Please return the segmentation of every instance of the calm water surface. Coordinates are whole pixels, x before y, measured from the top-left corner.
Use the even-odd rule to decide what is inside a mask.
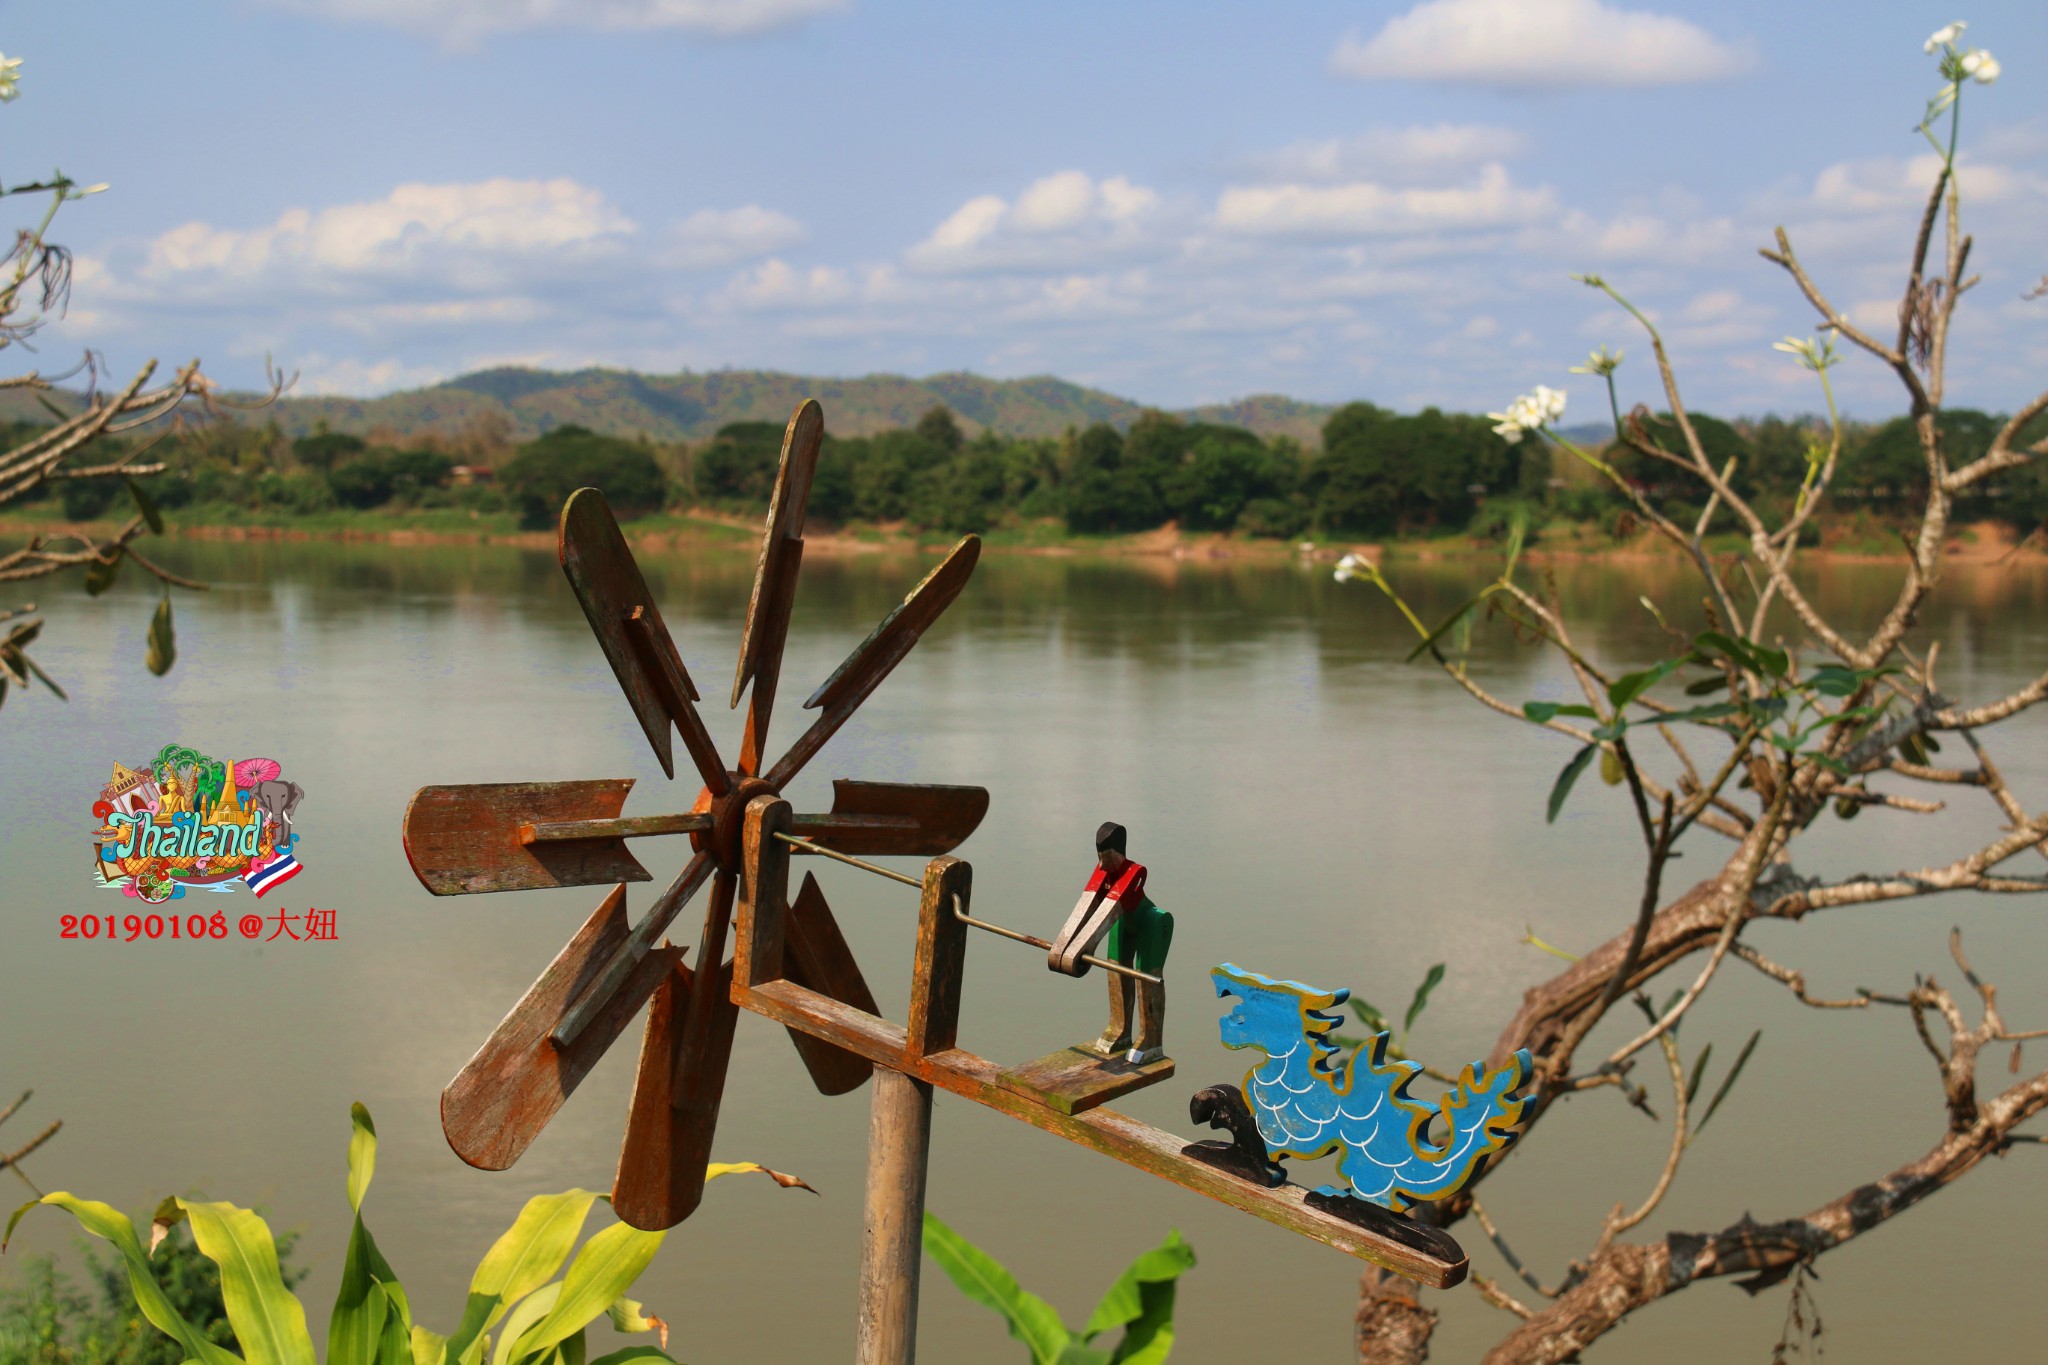
[[[61,1116],[63,1134],[28,1164],[39,1185],[104,1198],[139,1215],[174,1191],[260,1204],[302,1236],[319,1334],[345,1240],[344,1156],[350,1100],[369,1103],[384,1141],[367,1215],[429,1326],[452,1325],[473,1263],[531,1193],[610,1184],[632,1074],[635,1028],[513,1171],[489,1176],[461,1165],[438,1132],[437,1093],[600,896],[596,890],[435,900],[409,874],[397,834],[407,797],[425,783],[633,776],[629,813],[679,809],[695,792],[661,777],[550,555],[500,548],[173,544],[164,558],[217,586],[178,598],[181,661],[166,681],[141,671],[149,599],[132,581],[101,600],[52,591],[43,661],[73,700],[10,695],[0,723],[0,1086],[38,1092],[10,1133]],[[1541,813],[1566,743],[1480,710],[1439,675],[1401,661],[1411,642],[1379,594],[1312,569],[989,557],[953,611],[803,776],[796,804],[824,809],[833,776],[988,785],[992,811],[970,843],[979,913],[1046,934],[1059,924],[1089,866],[1094,825],[1119,819],[1178,924],[1167,1035],[1180,1075],[1122,1107],[1183,1133],[1192,1089],[1241,1076],[1250,1058],[1220,1048],[1203,972],[1219,960],[1355,991],[1393,1013],[1432,962],[1450,968],[1414,1038],[1419,1054],[1446,1067],[1483,1054],[1524,991],[1562,964],[1517,942],[1525,932],[1580,950],[1619,930],[1634,910],[1639,844],[1617,793],[1590,780],[1555,827]],[[976,1106],[939,1097],[929,1203],[1078,1323],[1126,1262],[1177,1225],[1201,1256],[1182,1297],[1180,1361],[1346,1360],[1358,1263]],[[818,1097],[779,1028],[743,1016],[719,1133],[719,1155],[802,1173],[824,1197],[727,1180],[663,1249],[641,1295],[676,1327],[671,1353],[696,1365],[851,1358],[867,1116],[866,1096]],[[1792,1216],[1923,1153],[1942,1131],[1938,1087],[1903,1013],[1812,1012],[1734,964],[1684,1029],[1687,1054],[1712,1040],[1719,1069],[1757,1025],[1763,1044],[1644,1233]],[[87,883],[89,807],[114,761],[132,764],[173,740],[222,757],[275,756],[308,793],[297,817],[307,871],[272,899],[337,910],[337,943],[63,942],[57,916],[133,908]],[[1825,1261],[1817,1291],[1834,1359],[2035,1359],[2048,1335],[2048,1153],[2025,1147]],[[1952,898],[1756,928],[1748,937],[1832,996],[1954,975],[1943,941],[1957,923],[2017,1028],[2048,1026],[2048,942],[2039,901]],[[1603,1211],[1652,1184],[1668,1133],[1604,1091],[1562,1105],[1484,1195],[1522,1255],[1553,1280],[1592,1244]],[[2026,569],[1958,575],[1923,625],[1943,639],[1944,686],[1964,699],[1998,695],[2048,663],[2048,574]],[[1102,985],[1054,978],[1030,951],[978,936],[971,949],[962,1045],[1017,1061],[1093,1035],[1102,1021]],[[808,562],[790,639],[782,743],[797,733],[795,706],[923,571],[907,556]],[[1714,1282],[1647,1310],[1593,1354],[1605,1360],[1767,1360],[1785,1300]],[[751,553],[651,558],[648,574],[707,699],[724,695],[751,576]],[[1998,823],[1985,800],[1933,818],[1871,813],[1810,838],[1801,870],[1830,874],[1947,861]],[[1637,595],[1681,617],[1688,585],[1654,566],[1563,569],[1584,647],[1617,663],[1649,662],[1663,646]],[[887,1013],[902,1015],[914,912],[902,888],[829,866],[818,873]],[[1019,1359],[999,1322],[931,1271],[922,1303],[926,1360]],[[1495,627],[1479,632],[1473,674],[1511,701],[1564,694],[1554,662]],[[1472,1359],[1513,1322],[1465,1289],[1437,1296],[1436,1360]],[[2048,717],[2030,716],[1999,731],[1997,754],[2032,809],[2048,802]],[[1829,568],[1815,591],[1841,617],[1872,619],[1892,587],[1881,566]],[[1485,570],[1420,565],[1396,576],[1426,611],[1448,611]],[[52,1212],[24,1225],[25,1251],[68,1248],[69,1224]],[[639,842],[659,886],[683,860],[675,840]],[[1718,844],[1701,834],[1673,877],[1707,870]],[[1499,1277],[1502,1262],[1466,1224],[1475,1269]],[[706,707],[724,751],[737,750],[737,718]],[[1619,1043],[1631,1010],[1589,1044]]]

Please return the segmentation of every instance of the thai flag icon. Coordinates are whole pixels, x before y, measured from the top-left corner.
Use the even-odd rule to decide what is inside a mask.
[[[270,889],[296,876],[303,869],[293,856],[287,855],[269,864],[260,871],[249,876],[246,880],[251,891],[259,898],[267,894]]]

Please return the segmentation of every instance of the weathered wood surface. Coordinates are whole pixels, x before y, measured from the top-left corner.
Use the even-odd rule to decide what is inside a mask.
[[[922,580],[805,703],[806,708],[824,708],[822,713],[767,774],[770,784],[782,790],[901,661],[963,589],[979,556],[980,538],[971,535],[963,538],[943,562]]]
[[[445,1089],[440,1103],[444,1134],[455,1153],[473,1167],[504,1170],[519,1158],[681,957],[680,949],[656,949],[639,961],[620,989],[614,992],[571,1047],[557,1047],[549,1037],[567,1006],[587,989],[610,956],[629,939],[624,886],[614,889]]]
[[[552,1035],[558,1044],[569,1047],[630,977],[640,962],[712,872],[714,865],[708,854],[695,855],[605,964],[593,984],[564,1012]]]
[[[779,550],[790,543],[801,545],[808,499],[824,431],[823,407],[814,400],[805,400],[794,410],[786,428],[742,638],[730,704],[736,707],[749,682],[754,680],[765,661],[779,662],[787,623],[787,601],[793,592],[796,563],[783,563]],[[779,617],[773,606],[780,599],[785,605]]]
[[[877,1073],[871,1108],[869,1157],[864,1205],[864,1233],[856,1365],[914,1365],[922,1258],[922,1232],[929,1154],[932,1099],[932,1085],[884,1068]]]
[[[730,964],[722,961],[736,886],[732,876],[717,875],[700,940],[701,960],[696,973],[671,985],[666,1011],[650,1010],[613,1193],[615,1209],[622,1219],[646,1230],[666,1229],[687,1218],[700,1201],[738,1012],[730,1002]]]
[[[587,488],[575,491],[563,506],[557,544],[562,568],[635,715],[667,776],[675,776],[669,725],[680,724],[694,762],[707,785],[722,793],[727,779],[692,704],[696,694],[643,577],[600,490]]]
[[[906,1029],[783,980],[744,990],[735,982],[734,997],[744,1007],[868,1057],[880,1067],[895,1069],[1280,1226],[1433,1287],[1452,1287],[1465,1279],[1468,1262],[1427,1254],[1306,1203],[1309,1190],[1291,1183],[1270,1189],[1181,1155],[1187,1140],[1105,1107],[1070,1116],[1005,1088],[999,1082],[1000,1066],[959,1048],[922,1056],[912,1049]]]
[[[523,838],[526,826],[606,820],[617,817],[633,784],[632,778],[583,781],[432,786],[417,790],[404,815],[402,835],[406,857],[419,881],[434,895],[453,895],[651,880],[651,875],[616,838],[554,840],[529,844]]]
[[[709,814],[681,813],[673,814],[572,821],[557,821],[527,824],[520,828],[521,843],[615,839],[707,831],[713,826]]]
[[[835,780],[831,820],[845,822],[838,828],[818,825],[818,817],[799,816],[792,832],[838,851],[866,856],[903,855],[931,857],[950,852],[974,833],[987,813],[990,797],[985,787],[875,782],[840,779]]]
[[[644,1043],[639,1075],[648,1082],[636,1090],[614,1189],[614,1204],[621,1218],[650,1231],[674,1226],[692,1213],[700,1202],[720,1110],[738,1010],[730,996],[731,964],[724,957],[736,891],[736,878],[720,872],[715,880],[700,941],[700,955],[680,1028],[657,1040],[651,1031]],[[660,1076],[663,1064],[667,1066],[665,1086]],[[667,1112],[659,1102],[665,1095]]]
[[[650,1232],[670,1227],[669,1211],[683,1200],[673,1186],[677,1173],[673,1159],[679,1116],[673,1104],[673,1078],[695,984],[691,970],[678,964],[655,991],[645,1024],[630,1107],[613,1188],[613,1210],[624,1221]]]
[[[927,863],[921,899],[910,1000],[907,1046],[920,1055],[952,1049],[956,1042],[962,995],[968,926],[955,915],[955,907],[963,914],[971,908],[971,863],[943,855]]]
[[[1173,1076],[1176,1069],[1173,1059],[1163,1057],[1142,1065],[1132,1065],[1121,1056],[1107,1057],[1085,1045],[1074,1045],[1001,1072],[997,1080],[1004,1088],[1046,1104],[1066,1116],[1083,1112]]]
[[[1052,943],[1048,955],[1048,965],[1051,970],[1075,977],[1085,975],[1090,964],[1083,958],[1090,957],[1122,915],[1124,907],[1121,902],[1108,896],[1112,884],[1106,879],[1100,888],[1083,891],[1068,919]]]

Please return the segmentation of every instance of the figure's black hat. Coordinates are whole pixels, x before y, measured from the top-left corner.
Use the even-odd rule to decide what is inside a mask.
[[[1094,844],[1099,852],[1112,849],[1120,854],[1127,853],[1127,831],[1122,825],[1112,822],[1105,822],[1098,829]]]

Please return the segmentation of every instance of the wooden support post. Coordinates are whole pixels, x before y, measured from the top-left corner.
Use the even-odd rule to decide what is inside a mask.
[[[933,1091],[930,1084],[885,1067],[877,1067],[874,1075],[857,1353],[857,1365],[910,1365],[914,1362],[922,1253],[921,1248]]]
[[[955,914],[955,901],[963,914],[969,909],[972,867],[967,861],[943,855],[929,861],[924,874],[914,972],[909,1009],[908,1050],[913,1059],[954,1048],[962,995],[967,927]]]

